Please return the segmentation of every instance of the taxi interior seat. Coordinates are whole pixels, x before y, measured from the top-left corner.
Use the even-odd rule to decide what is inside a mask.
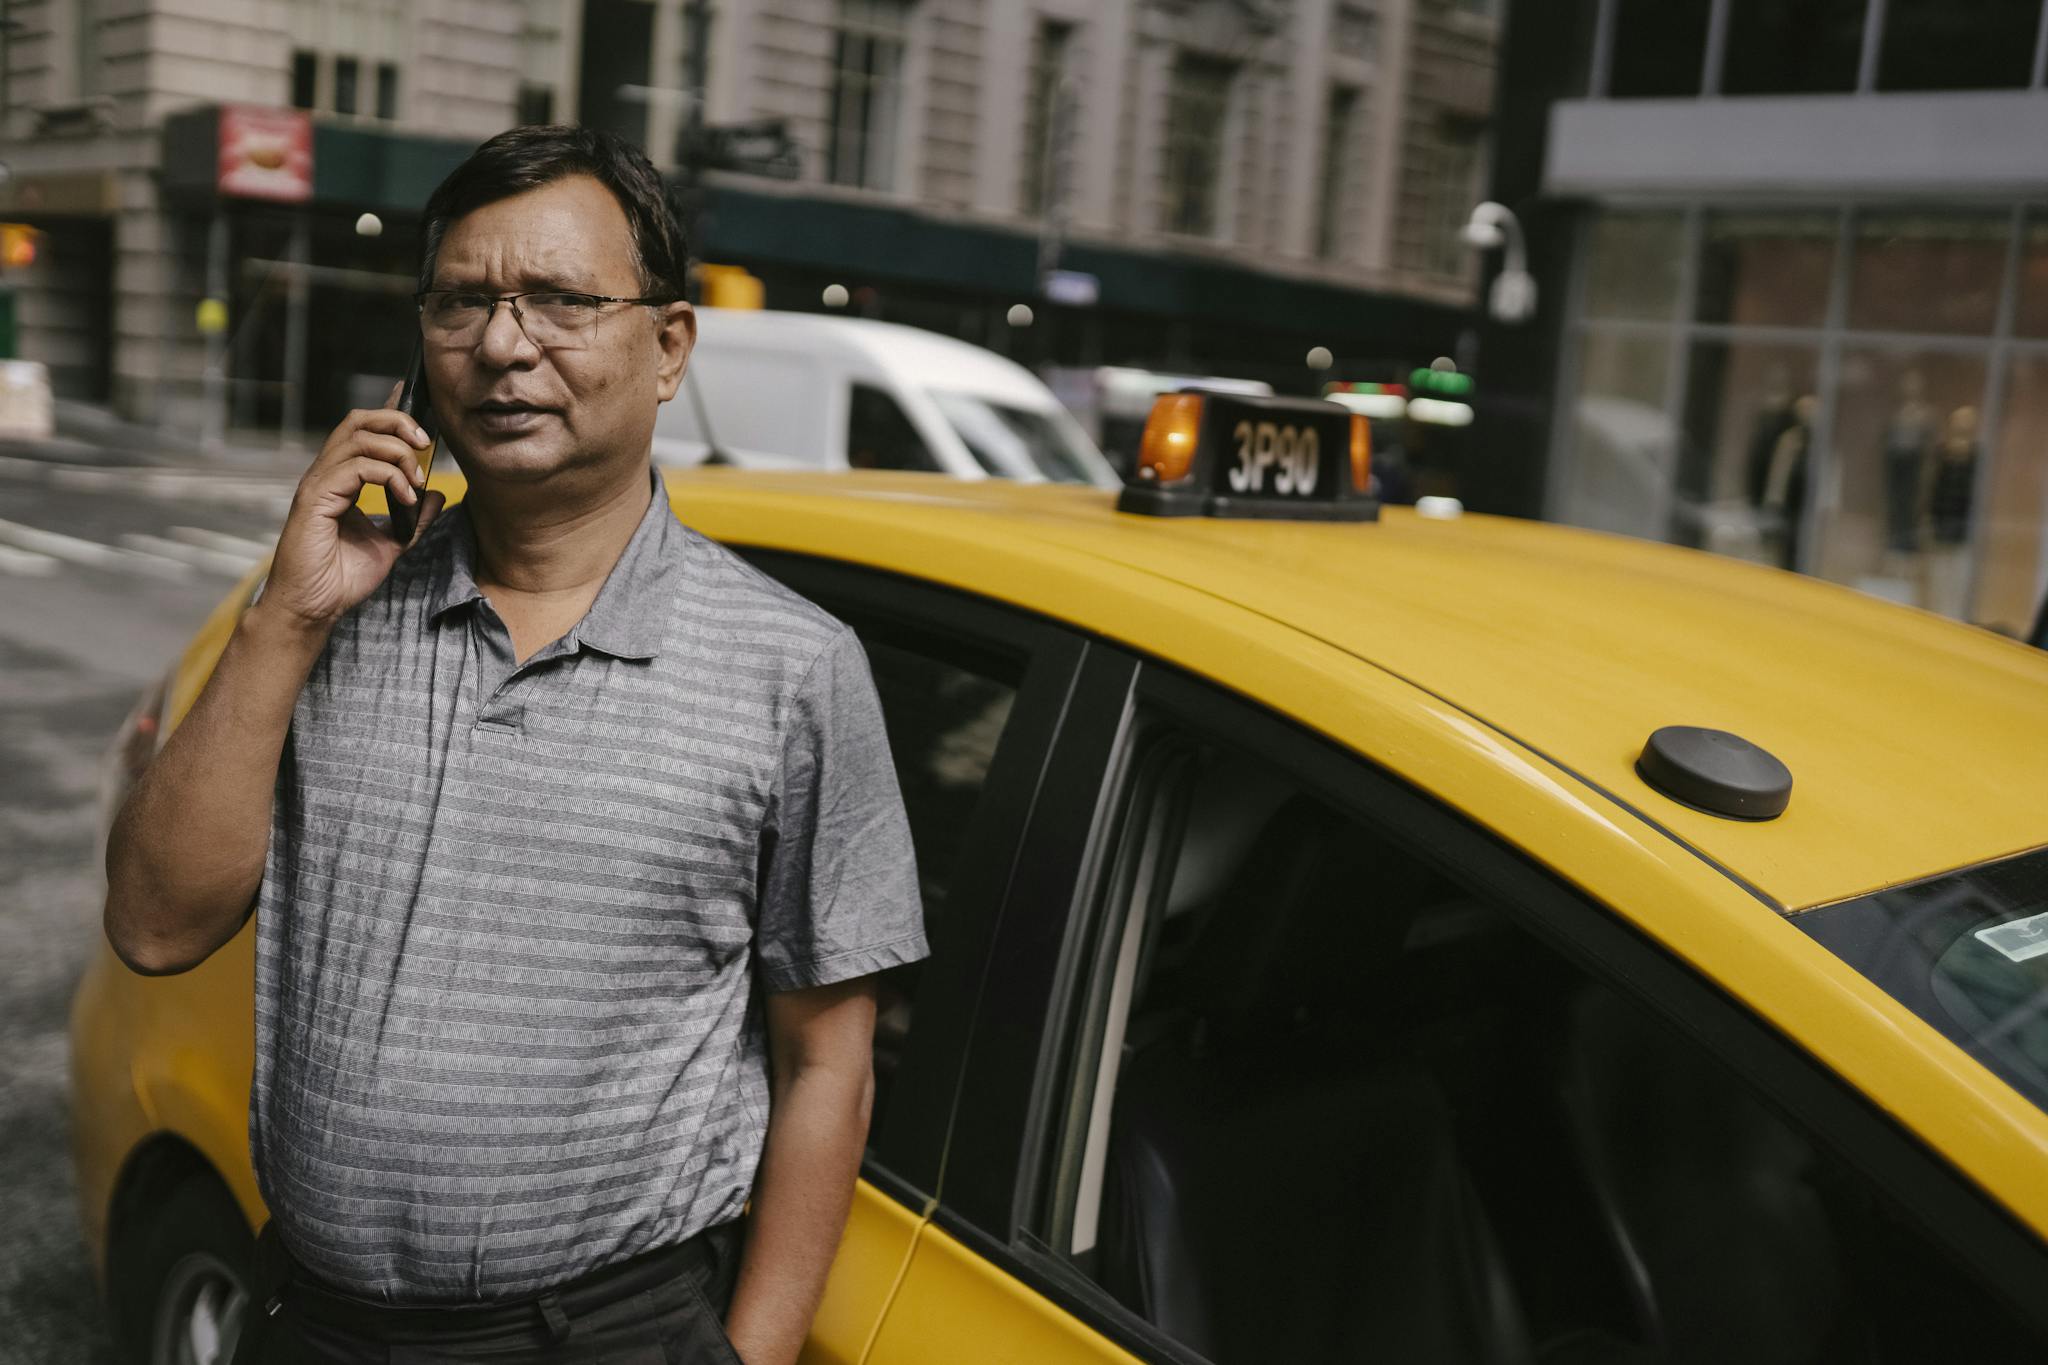
[[[1647,1011],[1603,986],[1489,905],[1469,903],[1431,908],[1410,930],[1401,1011],[1410,1050],[1450,1096],[1470,1167],[1489,1207],[1544,1361],[1785,1362],[1867,1361],[1842,1313],[1841,1248],[1812,1146],[1699,1047]]]
[[[1436,885],[1434,874],[1311,799],[1294,797],[1268,818],[1216,904],[1201,913],[1178,961],[1162,953],[1142,1018],[1134,1017],[1112,1112],[1100,1245],[1103,1286],[1164,1331],[1216,1362],[1415,1360],[1517,1364],[1534,1358],[1487,1219],[1459,1155],[1449,1105],[1425,1071],[1383,1047],[1380,1004],[1391,998],[1410,908]]]
[[[1755,1096],[1700,1047],[1613,990],[1588,984],[1568,1002],[1557,1077],[1561,1107],[1617,1252],[1636,1270],[1640,1332],[1669,1360],[1683,1364],[1739,1360],[1762,1365],[1878,1359],[1864,1312],[1851,1311],[1843,1228],[1860,1225],[1863,1215],[1845,1204],[1849,1191],[1810,1140]]]
[[[1706,1050],[1646,1008],[1596,981],[1493,905],[1470,899],[1426,906],[1408,929],[1392,1047],[1421,1066],[1450,1103],[1462,1156],[1485,1206],[1543,1365],[1633,1362],[1895,1365],[1931,1360],[2013,1361],[2039,1359],[2003,1308],[1859,1175],[1763,1101]]]
[[[1609,989],[1588,982],[1568,1001],[1557,1080],[1559,1099],[1617,1245],[1641,1269],[1643,1334],[1666,1360],[1688,1365],[1737,1360],[1762,1365],[1901,1365],[1932,1360],[1968,1360],[1976,1365],[2041,1359],[2039,1343],[1986,1288],[1889,1201],[1884,1190],[1767,1103],[1708,1052],[1642,1006]]]
[[[1450,1101],[1461,1151],[1486,1204],[1543,1360],[1576,1361],[1656,1358],[1645,1351],[1628,1267],[1617,1253],[1556,1097],[1554,1078],[1564,1030],[1564,1005],[1585,981],[1581,974],[1486,901],[1460,896],[1426,906],[1409,926],[1392,1025],[1394,1046],[1423,1066]]]

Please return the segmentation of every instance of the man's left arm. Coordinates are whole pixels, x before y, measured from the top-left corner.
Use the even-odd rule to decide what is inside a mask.
[[[746,1365],[788,1365],[795,1361],[810,1329],[849,1211],[868,1128],[873,1097],[872,1040],[876,1009],[872,976],[831,985],[768,994],[766,1019],[771,1061],[771,1108],[737,1283],[727,1319],[727,1332]]]
[[[885,723],[865,652],[852,630],[843,629],[817,656],[790,700],[779,783],[763,828],[763,867],[756,919],[754,966],[764,1001],[770,1072],[770,1112],[727,1331],[747,1365],[792,1365],[806,1338],[850,1209],[873,1104],[872,1050],[877,973],[927,956],[913,842],[888,745]]]

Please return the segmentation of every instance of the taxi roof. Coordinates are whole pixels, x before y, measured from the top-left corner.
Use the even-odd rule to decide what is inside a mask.
[[[1435,521],[1395,507],[1371,524],[1149,518],[1116,512],[1113,494],[1094,489],[895,474],[800,474],[695,469],[666,475],[684,519],[721,540],[820,552],[819,528],[837,526],[830,553],[946,581],[943,562],[919,563],[920,545],[955,545],[1068,564],[1085,555],[1101,591],[1163,578],[1272,621],[1397,675],[1570,772],[1708,858],[1782,910],[1810,907],[2048,843],[2048,821],[2035,802],[2048,768],[2048,653],[1823,582],[1693,551],[1541,523],[1474,515]],[[1792,804],[1781,818],[1755,824],[1711,816],[1664,797],[1637,777],[1633,764],[1652,730],[1691,724],[1732,731],[1777,755],[1793,772]],[[1002,593],[1013,604],[1087,625],[1085,603],[1021,574]]]

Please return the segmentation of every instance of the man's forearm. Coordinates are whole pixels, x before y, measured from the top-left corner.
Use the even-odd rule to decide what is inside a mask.
[[[108,844],[105,931],[118,956],[139,972],[164,973],[191,968],[236,933],[261,881],[274,785],[293,706],[324,641],[324,634],[265,614],[260,604],[244,614],[197,703],[142,775],[114,822]]]
[[[809,1330],[844,1229],[866,1138],[873,1093],[872,1072],[865,1065],[857,1070],[819,1067],[803,1071],[777,1087],[748,1223],[748,1235],[726,1328],[746,1365],[788,1365],[796,1359]]]

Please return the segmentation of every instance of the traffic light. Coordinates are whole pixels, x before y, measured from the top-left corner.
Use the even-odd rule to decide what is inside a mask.
[[[26,224],[8,222],[0,224],[0,268],[17,269],[32,265],[36,258],[40,231]]]
[[[1455,399],[1466,399],[1473,391],[1473,376],[1453,369],[1441,369],[1433,367],[1412,370],[1408,387],[1416,394]]]

